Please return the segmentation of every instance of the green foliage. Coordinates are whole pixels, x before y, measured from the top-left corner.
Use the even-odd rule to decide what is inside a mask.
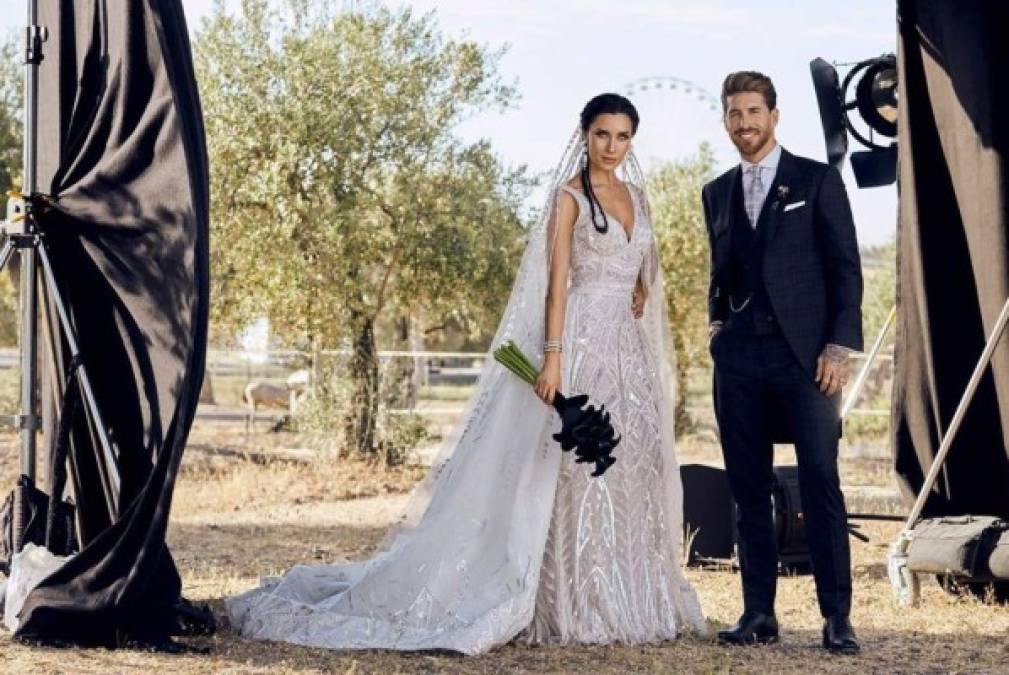
[[[864,279],[864,294],[862,308],[866,355],[871,348],[895,304],[896,298],[896,242],[892,241],[884,245],[863,249],[861,253]],[[889,410],[892,381],[894,371],[892,358],[895,335],[894,325],[890,326],[879,356],[871,369],[856,405],[856,409]],[[889,429],[890,417],[883,415],[861,415],[856,412],[845,419],[845,434],[847,438],[858,440],[877,440],[886,435]],[[859,370],[864,362],[858,361],[854,367]]]
[[[515,94],[495,76],[497,57],[474,43],[445,40],[431,17],[373,8],[333,14],[328,4],[293,3],[286,12],[275,11],[263,0],[247,0],[236,17],[221,9],[201,27],[196,42],[196,59],[207,125],[212,170],[213,206],[214,320],[236,330],[265,314],[288,345],[336,344],[355,337],[364,325],[399,307],[437,319],[452,317],[471,327],[500,309],[521,244],[522,226],[517,213],[528,182],[523,171],[504,170],[486,142],[466,146],[452,135],[453,126],[473,112],[503,103]]]
[[[689,370],[711,364],[707,347],[707,299],[710,259],[706,231],[700,197],[702,186],[712,178],[714,161],[710,147],[703,143],[694,157],[664,165],[649,176],[648,187],[655,233],[663,266],[668,317],[675,347],[677,384],[680,395],[677,402],[676,423],[678,429],[687,430],[691,426],[685,407]]]
[[[359,451],[374,452],[379,401],[375,337],[384,326],[407,317],[437,325],[449,322],[473,333],[500,313],[522,247],[523,228],[518,209],[530,183],[524,169],[507,170],[485,142],[465,144],[453,135],[454,126],[477,111],[502,107],[516,95],[496,74],[498,55],[472,42],[445,39],[432,16],[368,5],[337,11],[335,2],[293,1],[279,8],[263,0],[245,0],[237,14],[229,14],[221,4],[199,30],[195,43],[196,64],[206,121],[212,185],[213,320],[219,331],[234,332],[265,315],[284,345],[308,349],[347,344],[355,353],[348,366],[354,385],[349,426]]]
[[[20,181],[22,171],[22,150],[23,142],[22,129],[23,81],[24,67],[22,63],[20,34],[11,31],[0,43],[0,203],[3,209],[2,218],[6,213],[7,191]],[[5,270],[0,276],[0,345],[7,346],[15,344],[17,339],[17,301],[15,285],[12,281],[9,270]]]
[[[417,448],[423,443],[435,440],[436,436],[431,430],[428,421],[421,415],[411,412],[407,412],[400,414],[391,414],[388,409],[383,409],[382,413],[379,418],[379,453],[385,460],[387,466],[400,466],[406,462],[412,449]]]
[[[344,456],[354,444],[353,430],[348,428],[346,423],[355,404],[354,385],[346,376],[347,364],[340,359],[320,364],[318,381],[298,407],[293,420],[294,428],[305,436],[308,443],[319,451]],[[395,376],[398,364],[393,360],[386,363],[379,371],[379,397],[388,404],[380,407],[375,418],[374,441],[376,452],[389,467],[404,464],[411,450],[436,438],[427,419],[413,412],[393,409],[388,403],[397,398],[399,381]]]
[[[350,402],[350,390],[348,381],[342,372],[343,364],[338,368],[331,363],[318,366],[316,380],[304,399],[300,401],[290,422],[295,431],[304,434],[308,445],[323,453],[335,455],[342,455],[345,447],[341,425]]]
[[[18,333],[18,319],[19,315],[17,290],[11,278],[10,270],[4,270],[0,275],[0,346],[8,347],[16,345]]]
[[[22,47],[20,34],[12,31],[0,43],[0,189],[4,194],[4,203],[6,199],[6,191],[20,179],[22,171],[22,148],[23,144],[22,127],[23,85],[24,69],[21,52]]]
[[[866,348],[870,348],[896,302],[896,242],[892,241],[887,244],[862,250],[863,270],[865,287],[862,309],[865,338],[867,343]],[[883,351],[885,353],[891,352],[895,333],[891,326]]]
[[[19,411],[20,405],[20,373],[19,369],[4,369],[0,371],[0,414],[13,414]]]

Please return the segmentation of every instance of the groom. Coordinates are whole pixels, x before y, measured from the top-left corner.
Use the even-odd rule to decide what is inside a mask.
[[[739,164],[705,186],[702,195],[711,251],[711,279],[709,296],[710,342],[715,368],[715,407],[728,479],[738,508],[739,551],[745,611],[734,626],[718,634],[721,642],[733,644],[771,643],[779,639],[774,607],[778,563],[771,504],[773,441],[783,434],[796,445],[802,505],[820,609],[825,620],[822,646],[834,652],[856,653],[860,648],[848,618],[851,604],[851,575],[846,512],[837,469],[840,391],[850,376],[849,352],[862,349],[861,303],[862,277],[852,214],[841,178],[836,168],[788,153],[774,140],[779,114],[772,80],[758,72],[736,72],[725,78],[722,94],[725,127],[742,160]]]

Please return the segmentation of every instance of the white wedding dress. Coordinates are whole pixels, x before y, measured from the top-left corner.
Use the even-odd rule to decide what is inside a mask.
[[[589,394],[591,402],[605,404],[622,439],[613,454],[618,460],[601,478],[590,477],[591,465],[577,464],[550,436],[560,428],[556,413],[537,399],[529,387],[490,359],[461,424],[415,498],[411,512],[376,557],[364,562],[298,567],[226,602],[233,627],[245,637],[341,649],[447,649],[470,654],[480,653],[518,637],[530,643],[562,644],[660,641],[674,638],[684,631],[707,632],[697,597],[681,571],[682,510],[680,477],[673,446],[671,364],[657,251],[644,193],[634,186],[635,223],[629,238],[611,216],[608,232],[600,234],[589,221],[586,197],[558,182],[551,205],[566,191],[577,200],[580,214],[574,229],[562,358],[562,392]],[[553,208],[533,232],[494,346],[512,338],[534,361],[540,356]],[[644,318],[633,318],[630,296],[640,273],[651,288]],[[570,175],[570,160],[559,167],[560,176]]]

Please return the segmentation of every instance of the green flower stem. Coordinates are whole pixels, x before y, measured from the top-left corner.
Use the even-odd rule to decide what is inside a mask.
[[[512,343],[512,349],[522,365],[523,369],[528,375],[533,384],[538,376],[539,371],[521,351],[517,346]]]
[[[502,348],[495,351],[494,354],[495,359],[503,365],[514,374],[524,380],[527,379],[525,375],[514,361],[512,355],[504,349]]]
[[[533,366],[529,360],[513,342],[509,344],[509,352],[513,355],[515,360],[526,374],[534,381],[538,373],[537,369]]]
[[[535,379],[528,370],[525,363],[516,358],[514,354],[506,352],[494,354],[499,362],[500,362],[514,374],[521,379],[531,385],[534,383]]]
[[[529,385],[533,385],[538,375],[538,371],[513,341],[509,342],[495,350],[494,355],[495,359],[503,365],[510,371]]]
[[[510,361],[508,356],[506,355],[495,353],[495,358],[511,372],[522,380],[528,384],[532,385],[532,381],[529,380],[527,373],[524,372],[520,366]]]

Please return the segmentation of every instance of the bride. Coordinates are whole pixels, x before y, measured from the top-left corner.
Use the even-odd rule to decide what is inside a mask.
[[[474,655],[517,638],[532,644],[636,643],[673,639],[684,631],[707,632],[696,595],[681,571],[682,493],[673,440],[672,348],[665,323],[662,278],[641,172],[629,149],[640,118],[627,98],[605,93],[590,100],[581,113],[580,126],[555,172],[549,202],[529,241],[493,347],[513,339],[526,354],[545,354],[534,390],[489,359],[461,423],[414,498],[403,523],[390,534],[381,553],[366,562],[298,567],[226,602],[231,624],[245,637],[341,649],[447,649]],[[605,405],[622,440],[613,453],[618,460],[603,476],[593,477],[550,437],[560,426],[549,402],[557,391],[588,394],[592,403]]]

